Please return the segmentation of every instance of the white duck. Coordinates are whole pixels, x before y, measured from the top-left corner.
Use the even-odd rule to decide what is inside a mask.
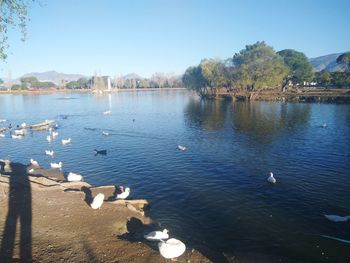
[[[153,231],[149,233],[146,235],[144,235],[144,238],[150,241],[158,241],[162,240],[167,239],[169,238],[168,231],[169,230],[165,229],[162,231]]]
[[[160,251],[161,256],[162,256],[167,259],[171,259],[174,260],[175,258],[180,256],[185,252],[186,248],[185,244],[179,240],[172,238],[166,241],[162,241],[158,243],[159,253]]]
[[[11,137],[14,139],[21,139],[24,137],[21,135],[16,135],[12,134]]]
[[[350,220],[350,216],[346,216],[330,215],[323,215],[329,220],[335,222],[345,222],[349,220]]]
[[[54,154],[54,151],[52,150],[45,150],[45,154],[51,156],[51,158]]]
[[[53,131],[52,134],[53,138],[54,137],[58,136],[58,132]]]
[[[109,110],[103,112],[104,115],[108,115],[111,114],[111,111]]]
[[[23,129],[16,129],[18,130],[14,130],[15,135],[25,135],[25,130]]]
[[[98,194],[97,194],[93,200],[93,202],[91,204],[91,208],[96,209],[100,208],[102,206],[104,199],[104,194],[100,193]]]
[[[102,134],[106,136],[109,136],[109,133],[104,131],[102,131]]]
[[[128,187],[126,187],[124,191],[120,194],[117,194],[116,197],[118,199],[125,199],[129,196],[130,192],[130,188]]]
[[[277,183],[276,182],[276,179],[274,177],[272,172],[270,172],[270,175],[267,179],[267,181],[273,184]]]
[[[60,163],[50,163],[51,168],[62,168],[62,162],[58,162]]]
[[[49,134],[46,138],[47,141],[50,142],[52,141],[52,138]]]
[[[67,138],[69,139],[62,139],[62,144],[64,145],[72,143],[71,142],[71,138]]]
[[[30,159],[30,161],[31,165],[39,167],[37,166],[39,166],[38,162],[33,159]]]
[[[70,172],[67,177],[67,181],[72,182],[78,182],[83,180],[83,179],[82,175],[77,174]]]
[[[185,151],[187,148],[185,146],[179,145],[178,144],[177,148],[182,151]]]

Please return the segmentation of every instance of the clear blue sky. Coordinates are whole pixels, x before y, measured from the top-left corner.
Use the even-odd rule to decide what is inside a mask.
[[[228,58],[249,44],[264,40],[276,50],[291,48],[304,52],[308,57],[313,57],[350,50],[350,1],[346,0],[283,0],[241,0],[237,1],[231,0],[142,0],[40,0],[41,4],[31,4],[30,13],[31,20],[28,24],[28,37],[25,43],[21,43],[18,30],[11,30],[9,35],[10,53],[6,63],[0,62],[0,76],[6,78],[10,69],[13,78],[29,72],[40,72],[50,70],[67,73],[79,73],[93,76],[94,72],[113,76],[133,72],[148,78],[155,72],[169,72],[182,73],[188,66],[198,64],[202,58]]]

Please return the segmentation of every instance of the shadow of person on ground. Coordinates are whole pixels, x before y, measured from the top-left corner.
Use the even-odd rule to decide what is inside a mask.
[[[8,207],[8,211],[1,241],[0,258],[0,262],[5,263],[10,262],[14,262],[19,259],[13,259],[13,255],[15,243],[16,230],[17,222],[19,221],[20,240],[19,249],[20,262],[32,262],[32,201],[30,181],[26,170],[28,166],[17,163],[10,163],[8,172],[5,168],[7,166],[3,164],[0,165],[2,170],[1,173],[9,176]]]

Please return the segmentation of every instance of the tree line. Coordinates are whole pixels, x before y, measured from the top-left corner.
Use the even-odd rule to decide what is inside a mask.
[[[337,62],[344,65],[346,71],[342,72],[332,73],[327,77],[324,72],[315,74],[312,66],[305,55],[301,52],[291,49],[287,49],[277,52],[270,46],[263,42],[258,42],[252,45],[248,45],[241,51],[233,55],[233,57],[225,60],[209,59],[202,60],[199,65],[189,67],[185,72],[182,79],[184,87],[197,92],[201,97],[210,98],[214,97],[223,92],[235,94],[239,93],[244,94],[247,99],[253,99],[259,91],[266,90],[276,91],[279,90],[284,92],[289,88],[304,86],[316,81],[320,84],[324,84],[326,79],[330,85],[340,84],[343,86],[350,86],[350,54],[344,54],[338,57]],[[319,81],[322,74],[323,82]]]

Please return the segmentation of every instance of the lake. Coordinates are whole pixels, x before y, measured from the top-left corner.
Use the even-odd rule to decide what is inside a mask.
[[[350,244],[320,236],[324,235],[350,240],[350,222],[336,223],[327,220],[323,214],[350,215],[350,105],[262,102],[202,101],[195,95],[183,90],[122,92],[100,95],[74,93],[70,94],[28,95],[0,95],[0,119],[8,119],[0,127],[25,123],[32,124],[53,118],[59,126],[57,139],[50,143],[46,141],[47,132],[30,132],[21,140],[11,139],[8,132],[5,138],[0,138],[0,158],[26,163],[32,158],[38,161],[41,166],[48,168],[51,161],[63,161],[63,172],[73,172],[82,174],[86,181],[94,185],[118,184],[131,187],[131,199],[146,198],[151,202],[150,216],[170,231],[170,235],[181,239],[190,247],[201,249],[207,247],[219,254],[260,253],[281,256],[307,262],[334,262],[338,260],[347,261],[350,257]],[[268,172],[273,172],[278,181],[273,186],[267,182]],[[94,156],[94,148],[108,150],[107,156]],[[55,153],[54,159],[44,154],[46,149],[53,149]],[[60,139],[72,138],[72,144],[63,146]],[[188,147],[184,152],[177,149],[177,144]],[[108,132],[110,136],[103,136],[102,131]],[[111,115],[102,114],[110,109]]]

